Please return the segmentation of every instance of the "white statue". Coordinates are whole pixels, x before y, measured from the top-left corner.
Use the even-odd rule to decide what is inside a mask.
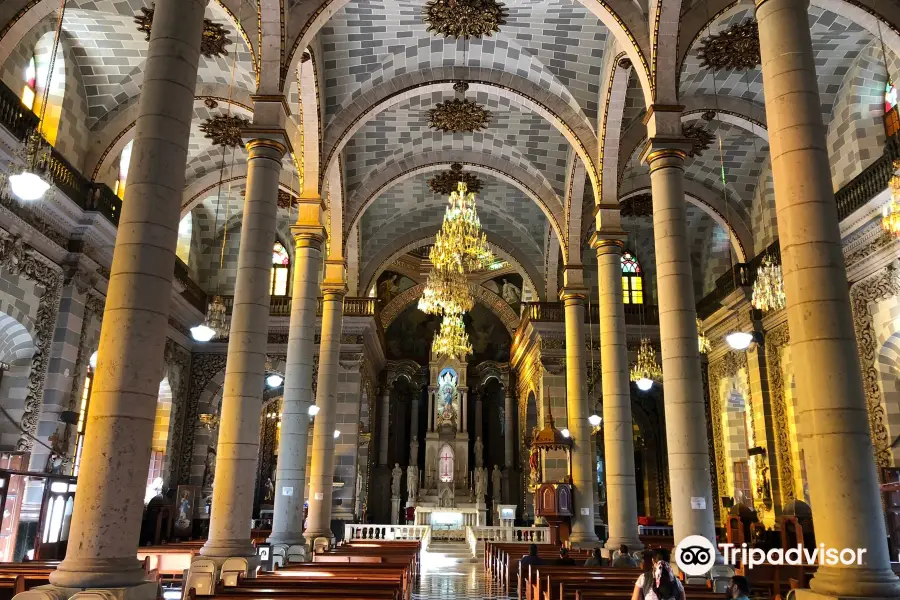
[[[475,465],[478,469],[483,466],[483,450],[484,446],[482,442],[480,437],[477,437],[474,444],[475,461]]]
[[[502,292],[502,296],[505,301],[512,306],[521,303],[521,290],[507,279],[503,279]]]
[[[418,441],[416,436],[413,436],[410,445],[410,453],[409,464],[412,466],[417,466],[419,445]]]
[[[439,506],[443,508],[450,508],[454,506],[454,492],[450,482],[440,482],[438,494],[439,498]]]
[[[407,469],[407,480],[408,502],[414,502],[417,496],[418,480],[418,468],[410,464]]]
[[[495,503],[499,501],[501,496],[501,472],[495,463],[491,474],[492,490],[492,495]]]
[[[401,479],[402,475],[402,470],[399,465],[399,463],[395,463],[395,465],[392,471],[392,478],[391,489],[392,497],[399,498],[400,496]]]
[[[475,482],[475,495],[478,500],[483,501],[486,493],[486,469],[482,467],[483,468],[476,468],[474,472]]]

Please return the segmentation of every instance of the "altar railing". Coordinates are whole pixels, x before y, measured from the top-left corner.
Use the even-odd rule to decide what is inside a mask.
[[[493,526],[468,526],[466,530],[466,541],[474,556],[478,553],[478,544],[485,541],[498,542],[523,542],[539,544],[550,544],[550,527],[515,527]]]
[[[639,526],[638,528],[640,536],[669,537],[673,537],[674,533],[673,527],[669,526]]]
[[[360,524],[345,524],[344,541],[375,540],[421,540],[426,541],[430,526],[408,525],[382,525]]]

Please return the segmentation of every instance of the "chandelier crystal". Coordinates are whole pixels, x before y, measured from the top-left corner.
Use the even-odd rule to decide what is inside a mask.
[[[699,317],[696,320],[698,334],[698,338],[699,352],[702,354],[707,354],[711,349],[711,343],[709,339],[705,334],[702,327],[702,323]]]
[[[451,193],[445,215],[441,231],[436,235],[435,244],[430,254],[430,259],[436,268],[448,271],[457,271],[461,273],[476,271],[486,268],[495,260],[489,249],[485,235],[482,230],[475,203],[475,194],[467,191],[467,184],[461,180],[457,186],[457,190]]]
[[[41,199],[50,188],[51,175],[49,171],[51,158],[51,147],[40,134],[38,129],[33,129],[15,151],[21,164],[10,163],[10,174],[5,178],[10,191],[18,198],[23,201],[35,201]]]
[[[206,318],[200,325],[191,328],[191,334],[195,341],[204,342],[208,342],[215,338],[225,338],[228,334],[228,327],[226,317],[226,308],[223,298],[219,295],[215,295],[208,306]]]
[[[442,320],[440,330],[434,339],[432,348],[435,354],[462,361],[469,355],[473,353],[473,349],[466,332],[462,317],[461,315],[445,315]]]
[[[472,309],[474,305],[474,299],[471,294],[465,274],[458,271],[450,271],[434,268],[429,274],[423,294],[418,303],[418,308],[427,314],[442,315],[459,315]]]
[[[890,180],[891,198],[887,205],[883,207],[882,227],[884,231],[900,238],[900,175],[894,174]],[[895,170],[900,168],[900,160],[896,160],[893,165]]]
[[[781,266],[769,255],[765,255],[757,273],[757,277],[753,285],[751,303],[753,307],[764,312],[771,310],[779,310],[785,308],[786,302]]]
[[[663,377],[662,370],[656,360],[655,352],[648,338],[642,338],[640,345],[637,362],[632,365],[630,372],[630,380],[636,383],[639,388],[643,391],[649,390],[652,386],[654,381],[661,382]]]

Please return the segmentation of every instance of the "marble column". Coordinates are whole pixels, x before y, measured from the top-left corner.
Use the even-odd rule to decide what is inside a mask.
[[[598,232],[593,235],[592,244],[597,253],[599,300],[598,304],[601,380],[603,399],[603,435],[605,450],[604,468],[606,473],[608,537],[605,548],[616,549],[623,543],[631,550],[640,550],[643,546],[638,537],[638,523],[630,381],[626,326],[624,310],[621,265],[624,236],[607,237]]]
[[[688,146],[681,137],[680,112],[657,112],[671,107],[651,107],[648,129],[650,136],[641,158],[649,164],[652,192],[662,363],[665,391],[665,415],[675,544],[690,535],[701,535],[716,544],[712,494],[706,431],[702,425],[706,420],[696,322],[696,315],[686,218],[686,202],[684,190],[684,162]]]
[[[505,391],[504,405],[505,411],[504,417],[505,421],[504,452],[504,465],[506,469],[510,469],[514,467],[514,446],[515,436],[514,429],[515,427],[514,422],[516,409],[513,394],[515,391],[507,387]]]
[[[482,393],[474,392],[475,412],[475,434],[476,438],[484,438],[483,429],[483,403],[482,398],[483,390]]]
[[[306,470],[310,418],[309,409],[313,402],[312,381],[314,366],[317,298],[319,286],[319,273],[322,263],[321,247],[325,239],[325,230],[321,223],[322,200],[318,197],[300,199],[298,219],[292,230],[295,242],[293,288],[282,409],[282,421],[280,433],[272,530],[267,542],[274,544],[294,545],[303,543],[303,509],[305,498]]]
[[[270,305],[271,249],[276,230],[277,198],[282,159],[287,150],[283,143],[274,139],[256,138],[248,142],[248,176],[243,215],[234,302],[232,311],[217,449],[216,473],[208,540],[199,552],[202,556],[218,558],[256,555],[250,536],[260,430],[259,420],[266,369],[266,358]]]
[[[428,392],[428,408],[427,427],[427,431],[430,432],[434,430],[434,415],[435,389],[429,385]]]
[[[49,578],[53,585],[69,588],[107,588],[137,586],[143,591],[145,573],[136,558],[160,378],[161,380],[179,220],[206,0],[157,0],[138,110],[134,146],[129,177],[129,201],[124,204],[117,235],[100,342],[98,366],[87,424],[81,471],[66,557]]]
[[[326,264],[326,280],[323,285],[323,309],[316,405],[320,408],[314,423],[308,518],[308,525],[304,535],[307,544],[313,544],[317,538],[335,539],[330,527],[335,455],[334,433],[336,426],[337,400],[337,380],[339,364],[343,309],[343,304],[346,288],[342,278],[337,281],[328,277],[329,265]]]
[[[582,267],[566,267],[566,284],[559,296],[565,305],[567,422],[573,443],[572,452],[572,478],[574,489],[574,512],[570,540],[576,544],[595,544],[599,541],[594,529],[594,489],[596,485],[591,448],[592,429],[587,419],[591,412],[587,392],[585,366],[585,302],[587,290],[580,286],[583,281]],[[579,287],[572,285],[573,278]]]
[[[811,433],[804,441],[817,541],[830,548],[867,549],[863,565],[820,566],[804,596],[900,597],[900,585],[890,566],[870,430],[851,309],[837,213],[830,174],[828,150],[808,18],[809,0],[757,0],[762,66],[778,222],[792,356],[795,367],[799,417]]]
[[[388,466],[388,458],[390,434],[389,432],[390,424],[390,384],[386,384],[382,394],[381,417],[381,424],[379,444],[379,466]]]

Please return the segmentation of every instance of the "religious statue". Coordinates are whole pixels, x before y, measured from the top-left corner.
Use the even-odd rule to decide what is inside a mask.
[[[393,498],[400,498],[401,478],[403,473],[399,463],[395,463],[395,465],[392,471],[391,493]]]
[[[485,468],[481,467],[482,468],[475,468],[474,475],[475,496],[479,501],[483,501],[486,494]]]
[[[504,277],[502,287],[502,294],[503,300],[507,302],[511,306],[517,306],[521,301],[521,290],[514,284]]]
[[[418,480],[418,468],[410,464],[407,469],[407,480],[408,502],[414,502],[417,496]]]
[[[192,511],[191,502],[189,498],[190,492],[185,489],[178,501],[178,510],[175,522],[175,526],[180,529],[186,529],[190,527],[192,518]]]
[[[396,291],[398,287],[397,283],[399,276],[394,274],[385,279],[379,286],[379,296],[383,303],[386,304],[397,295]]]
[[[410,455],[409,462],[410,466],[417,466],[418,460],[418,456],[419,444],[417,438],[418,437],[414,435],[410,443]]]
[[[480,436],[476,438],[474,445],[475,463],[475,467],[479,468],[483,466],[483,452],[484,446]]]
[[[426,452],[425,475],[425,485],[426,489],[431,490],[434,485],[434,477],[437,472],[437,463],[436,454],[433,448],[427,447]]]
[[[264,502],[272,502],[274,499],[274,494],[275,490],[274,487],[274,483],[271,477],[268,477],[265,483],[265,491]]]
[[[492,495],[495,503],[500,501],[501,493],[501,472],[495,463],[491,474],[492,490]]]
[[[504,406],[498,406],[498,413],[500,428],[501,436],[506,436],[506,412]]]
[[[530,453],[529,462],[530,473],[529,477],[531,486],[534,487],[541,483],[540,460],[539,452],[535,449]]]
[[[205,461],[203,478],[202,483],[202,489],[207,490],[212,489],[214,482],[216,458],[216,450],[212,447],[208,447],[207,456]]]

